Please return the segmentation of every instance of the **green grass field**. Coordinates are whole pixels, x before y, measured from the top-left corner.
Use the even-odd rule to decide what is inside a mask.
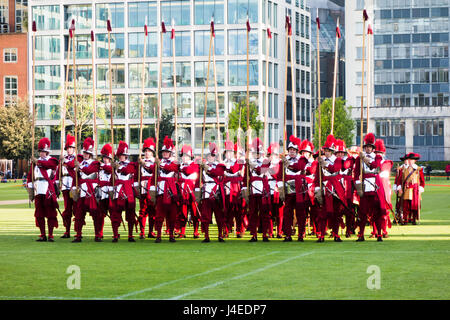
[[[34,223],[33,210],[26,204],[0,205],[0,299],[229,299],[233,300],[268,299],[450,299],[450,184],[445,179],[433,178],[430,183],[443,186],[427,186],[424,194],[420,225],[394,226],[389,231],[390,237],[381,243],[367,237],[365,242],[357,244],[355,236],[337,244],[327,237],[325,243],[316,243],[314,237],[309,236],[304,243],[294,242],[284,243],[279,239],[273,239],[268,243],[261,242],[249,243],[250,235],[243,239],[227,239],[225,243],[218,243],[213,236],[210,244],[201,243],[201,239],[192,239],[192,230],[188,229],[188,238],[170,244],[166,237],[161,244],[155,244],[153,240],[147,239],[129,243],[123,238],[117,243],[111,243],[112,233],[108,218],[105,225],[105,240],[101,243],[94,243],[92,220],[87,216],[83,242],[75,244],[69,239],[59,239],[63,232],[62,226],[55,231],[55,243],[39,243],[35,241],[39,233]],[[19,187],[19,183],[0,184],[0,200],[26,199],[26,192]],[[71,264],[80,267],[80,289],[68,289],[67,282],[71,275],[66,271]],[[379,267],[380,289],[369,289],[367,283],[371,281],[370,265]],[[213,225],[212,232],[218,230]]]

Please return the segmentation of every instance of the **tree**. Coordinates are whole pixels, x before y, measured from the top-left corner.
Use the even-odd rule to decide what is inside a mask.
[[[355,125],[355,121],[351,117],[351,107],[347,107],[342,97],[338,97],[335,102],[334,129],[333,135],[337,138],[345,141],[347,147],[354,143],[353,142]],[[331,132],[331,121],[332,99],[328,98],[321,103],[321,140],[322,146],[325,142],[327,137]],[[316,148],[319,146],[318,137],[319,128],[318,127],[319,123],[318,118],[318,109],[316,109],[315,116],[315,121],[314,144]]]
[[[173,120],[174,114],[170,113],[167,109],[162,112],[159,124],[159,133],[158,150],[161,151],[163,144],[165,136],[172,137],[173,132],[174,134],[175,126]],[[154,133],[156,129],[153,129]],[[174,140],[174,145],[176,144]]]
[[[31,159],[32,130],[32,117],[28,103],[26,100],[17,103],[11,106],[0,106],[0,158],[13,159]],[[42,137],[42,133],[38,130],[36,130],[35,139],[35,151],[37,151],[38,140]]]
[[[247,105],[245,100],[242,100],[239,104],[235,104],[235,106],[228,116],[228,132],[230,137],[235,143],[237,140],[237,136],[238,128],[241,128],[245,133],[247,130]],[[258,120],[258,108],[254,102],[250,102],[249,107],[249,114],[250,126],[252,130],[252,137],[258,136],[263,137],[263,133],[264,123],[260,120]],[[244,137],[241,137],[241,141],[243,141]]]

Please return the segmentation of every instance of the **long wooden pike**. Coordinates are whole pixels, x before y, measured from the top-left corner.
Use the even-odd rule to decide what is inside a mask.
[[[285,30],[286,36],[285,43],[286,41],[285,52],[285,79],[284,102],[284,110],[283,115],[284,113],[283,126],[283,158],[287,153],[287,124],[286,126],[287,120],[287,91],[288,71],[287,73],[288,67],[289,42],[289,30],[291,29],[290,25],[290,21],[288,16],[286,16],[285,19]],[[285,176],[285,169],[283,167],[282,175],[283,187],[284,189],[286,181]]]
[[[373,32],[371,24],[369,22],[368,26],[367,35],[368,49],[367,47],[368,55],[368,60],[367,81],[367,118],[366,133],[370,132],[369,131],[370,123],[370,108],[372,101],[372,79],[371,75],[372,69],[372,44]]]
[[[174,146],[175,150],[175,154],[178,155],[177,151],[178,149],[178,125],[177,121],[178,115],[178,109],[177,92],[176,69],[175,48],[176,50],[175,43],[175,24],[173,19],[172,21],[172,28],[171,33],[173,57],[173,75],[174,97],[174,113],[175,135],[175,142]]]
[[[97,117],[96,96],[96,80],[95,59],[95,52],[94,47],[95,49],[94,42],[95,40],[94,31],[91,30],[91,39],[92,61],[92,86],[93,112],[93,127],[94,145],[95,159],[97,159],[98,140],[97,129],[97,123],[96,121]]]
[[[35,157],[34,156],[35,136],[35,121],[36,117],[35,98],[35,34],[37,31],[36,23],[34,20],[32,23],[32,59],[33,63],[32,68],[32,95],[31,99],[32,111],[32,137],[31,154],[31,158]],[[33,163],[32,161],[30,165],[31,169],[31,178],[33,189],[34,187],[34,168]]]
[[[263,144],[266,151],[269,144],[268,137],[268,130],[267,126],[268,118],[268,107],[269,101],[268,103],[269,93],[268,76],[269,70],[269,66],[270,48],[270,44],[272,36],[271,33],[270,28],[271,27],[267,26],[266,51],[266,73],[265,77],[266,89],[266,94],[264,116],[264,132],[263,140],[264,140]]]
[[[246,158],[248,162],[249,160],[249,149],[251,141],[251,135],[250,116],[249,95],[249,34],[251,30],[248,14],[247,15],[247,20],[246,24],[247,30],[246,34],[247,46],[247,57],[246,55],[247,63],[247,95],[246,99],[247,107],[247,133],[246,154]],[[247,164],[247,173],[246,178],[247,176],[246,183],[247,189],[250,195],[249,184],[249,167]]]
[[[112,76],[111,55],[111,35],[112,29],[110,20],[108,18],[107,22],[108,40],[108,55],[109,77],[109,100],[110,118],[110,122],[111,142],[113,158],[112,161],[114,161],[114,134],[113,113],[112,91]],[[112,171],[112,183],[114,189],[115,183],[115,170],[113,166]]]
[[[204,143],[205,139],[206,121],[206,116],[207,106],[208,96],[209,76],[210,72],[211,52],[213,40],[213,35],[211,31],[210,36],[210,42],[209,47],[208,62],[206,79],[205,100],[203,119],[202,141],[201,152],[201,161],[203,164],[204,154]],[[200,172],[199,180],[200,184],[200,187],[202,187],[202,169],[201,167]]]
[[[363,149],[363,132],[364,104],[364,75],[365,69],[364,71],[365,57],[365,37],[366,21],[368,20],[368,16],[366,10],[363,10],[363,34],[362,55],[362,70],[361,81],[361,100],[360,106],[361,110],[360,117],[360,140],[361,152]],[[360,158],[360,178],[361,184],[363,181],[363,161],[361,156]]]
[[[296,123],[297,119],[296,88],[295,64],[294,48],[293,44],[292,27],[291,19],[290,18],[288,33],[288,37],[290,45],[291,59],[291,76],[292,98],[292,109],[293,127],[293,131],[292,131],[294,136],[297,137],[297,127]]]
[[[141,95],[140,116],[140,124],[139,145],[139,158],[141,158],[142,147],[143,135],[143,122],[144,104],[144,100],[145,94],[144,96],[145,80],[145,69],[146,65],[145,61],[146,55],[146,48],[148,32],[147,27],[147,16],[146,18],[144,28],[144,50],[143,54],[142,75],[142,84]],[[140,189],[141,183],[141,166],[139,161],[138,166],[138,185]]]
[[[321,157],[322,151],[321,153],[322,148],[321,139],[321,104],[320,81],[320,40],[319,42],[320,36],[320,21],[318,13],[318,8],[317,10],[317,15],[316,19],[317,27],[317,32],[316,36],[317,42],[317,71],[316,69],[317,75],[317,88],[318,120],[319,124],[318,125],[318,142],[319,144],[318,149],[319,153],[319,157]],[[323,189],[323,186],[322,171],[320,167],[319,168],[319,183],[320,191],[324,190]]]
[[[156,160],[159,159],[159,130],[160,126],[161,92],[162,70],[162,55],[163,39],[163,35],[166,31],[164,21],[161,21],[160,40],[160,52],[159,67],[158,88],[157,105],[156,107],[157,109],[155,113],[156,120],[155,127],[156,152],[155,156]],[[157,190],[158,168],[158,160],[156,161],[155,170],[155,187]]]
[[[73,67],[73,82],[74,92],[73,99],[74,119],[75,141],[75,158],[76,158],[78,154],[77,149],[78,151],[78,144],[77,111],[77,76],[76,71],[77,73],[76,64],[76,60],[75,37],[75,21],[73,18],[71,27],[72,29],[72,39]],[[75,189],[77,193],[78,191],[78,174],[76,171],[75,178]]]
[[[338,42],[341,36],[339,25],[339,17],[337,17],[336,31],[335,48],[334,66],[333,85],[332,102],[331,123],[331,134],[334,134],[334,119],[335,111],[336,91],[337,82],[338,62],[338,58],[339,44]]]
[[[215,50],[215,35],[214,26],[214,22],[212,19],[211,24],[211,32],[213,39],[212,45],[213,73],[214,81],[215,93],[216,115],[217,134],[219,161],[222,161],[221,142],[220,124],[219,121],[219,102],[218,97],[217,80],[216,71]]]

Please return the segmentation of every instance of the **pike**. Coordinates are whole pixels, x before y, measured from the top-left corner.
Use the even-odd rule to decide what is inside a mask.
[[[96,120],[97,118],[96,97],[96,81],[95,62],[94,45],[95,35],[94,37],[94,32],[95,31],[91,30],[91,39],[92,61],[92,81],[93,89],[92,87],[93,103],[93,125],[94,147],[94,158],[97,159],[97,150],[98,146],[97,139],[97,124]]]
[[[369,22],[368,27],[367,33],[368,47],[368,63],[367,90],[367,118],[366,133],[367,133],[369,129],[370,117],[370,105],[372,101],[371,98],[372,98],[371,67],[372,52],[371,51],[371,40],[373,37],[373,32],[371,24]]]
[[[320,35],[320,20],[318,12],[318,8],[317,11],[316,21],[317,25],[317,32],[316,36],[317,42],[317,90],[318,120],[319,124],[318,129],[318,141],[319,145],[318,150],[319,154],[318,157],[321,157],[321,126],[322,128],[321,119],[321,106],[320,83],[320,41],[319,43]],[[319,166],[319,185],[320,191],[321,193],[323,189],[322,172],[321,168]]]
[[[291,81],[292,103],[292,107],[293,129],[293,133],[296,138],[297,136],[297,128],[296,123],[297,117],[297,113],[296,94],[295,96],[296,90],[296,80],[294,72],[295,68],[294,53],[292,35],[292,28],[291,17],[290,19],[288,31],[288,36],[290,49],[291,63]]]
[[[214,85],[215,89],[215,93],[216,115],[217,131],[218,141],[218,145],[219,161],[222,161],[222,153],[220,152],[221,144],[221,138],[219,120],[219,107],[218,94],[217,85],[216,72],[215,51],[215,39],[214,22],[214,18],[213,16],[211,23],[211,34],[213,38],[214,38],[212,43],[213,69]]]
[[[331,124],[331,134],[334,134],[334,118],[335,112],[336,92],[337,79],[338,65],[338,56],[339,46],[338,42],[341,37],[341,34],[339,26],[339,17],[337,18],[336,31],[335,49],[334,66],[333,84],[332,103]]]
[[[73,83],[74,91],[73,102],[74,120],[75,140],[75,158],[77,161],[78,139],[77,116],[77,102],[76,77],[77,79],[76,70],[76,61],[75,38],[75,21],[76,20],[72,19],[71,28],[70,26],[71,33],[73,60],[73,66],[72,70],[73,74]],[[79,192],[78,187],[79,187],[78,180],[78,169],[79,168],[75,167],[75,185],[74,196],[75,194],[74,200],[77,201]]]
[[[171,33],[173,57],[173,75],[174,97],[174,114],[175,136],[175,144],[174,146],[176,156],[177,154],[178,144],[178,140],[177,117],[178,119],[177,94],[176,73],[175,48],[176,50],[175,43],[175,23],[173,19],[172,20],[172,28]]]
[[[266,72],[265,76],[266,88],[266,94],[264,114],[264,140],[263,145],[266,150],[269,144],[268,137],[267,121],[268,123],[268,93],[269,89],[268,82],[269,62],[270,50],[270,43],[272,36],[269,25],[268,27],[267,25],[267,31],[266,58]]]
[[[31,155],[32,159],[34,157],[35,135],[35,128],[36,110],[34,101],[35,99],[35,36],[36,38],[35,33],[37,32],[36,23],[34,20],[32,23],[32,56],[33,60],[32,73],[32,80],[33,78],[32,87],[32,121],[32,138]],[[33,189],[34,191],[34,170],[33,163],[32,161],[30,165],[31,167],[31,178]]]
[[[249,148],[251,141],[251,137],[250,116],[249,95],[249,34],[251,30],[248,13],[247,11],[247,18],[246,25],[247,33],[246,31],[247,38],[246,36],[247,44],[247,95],[246,99],[247,109],[247,133],[246,154],[246,159],[248,163],[249,161]],[[247,165],[247,169],[246,182],[247,190],[250,195],[249,182],[249,165]],[[247,209],[249,209],[248,206],[247,204]]]
[[[286,125],[287,119],[287,91],[288,71],[287,73],[288,67],[289,42],[289,35],[292,31],[290,24],[290,20],[288,16],[286,16],[285,19],[286,42],[285,53],[286,53],[285,58],[285,79],[284,102],[284,107],[283,134],[283,150],[284,148],[283,155],[284,158],[287,152],[286,146],[287,144],[287,123]],[[283,168],[282,177],[283,184],[283,188],[285,188],[286,181],[285,176],[285,168]]]
[[[364,8],[363,13],[363,36],[362,57],[362,73],[361,78],[362,76],[361,88],[362,92],[361,93],[361,101],[360,106],[361,110],[360,119],[360,140],[361,150],[363,150],[363,128],[364,108],[364,104],[363,106],[364,98],[364,73],[365,51],[365,37],[366,21],[368,20],[368,16],[366,11]],[[363,161],[361,156],[360,158],[360,180],[362,184],[363,182]]]

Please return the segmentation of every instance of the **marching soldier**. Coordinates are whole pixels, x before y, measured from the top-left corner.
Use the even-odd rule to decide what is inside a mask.
[[[203,171],[202,201],[201,208],[201,224],[205,239],[201,242],[210,242],[209,231],[209,225],[212,220],[212,214],[214,213],[218,228],[218,242],[224,242],[223,235],[223,228],[225,220],[224,215],[225,199],[223,183],[223,179],[225,171],[225,165],[218,162],[216,158],[218,151],[215,143],[209,143],[209,149],[210,153],[207,157],[207,161],[201,164]]]
[[[111,210],[111,219],[113,231],[113,242],[118,242],[119,235],[118,231],[120,224],[122,221],[122,211],[125,211],[125,216],[128,223],[128,242],[135,242],[133,235],[133,228],[136,224],[136,217],[135,208],[136,206],[134,190],[134,184],[135,176],[137,173],[137,163],[128,161],[129,153],[128,146],[124,141],[120,141],[116,153],[120,162],[114,162],[112,165],[115,170],[114,184],[115,191],[113,204]]]
[[[161,243],[161,235],[163,222],[165,217],[169,233],[169,242],[175,242],[174,231],[178,210],[177,205],[179,198],[177,187],[177,175],[179,171],[179,165],[174,158],[175,148],[171,139],[166,136],[164,139],[162,149],[162,160],[157,159],[157,163],[159,167],[157,186],[156,211],[155,222],[155,227],[157,234],[155,241],[157,243]]]
[[[70,238],[70,230],[72,217],[74,213],[75,209],[75,203],[70,195],[70,191],[75,180],[75,154],[74,156],[75,148],[75,137],[68,134],[66,138],[66,143],[64,148],[68,154],[60,160],[61,169],[57,171],[56,184],[60,184],[64,202],[64,211],[62,212],[63,224],[65,227],[65,231],[61,238]],[[59,176],[61,172],[61,177]]]
[[[267,155],[270,161],[268,171],[268,181],[271,195],[270,210],[271,219],[272,223],[270,225],[269,236],[272,236],[273,230],[273,223],[275,223],[277,232],[277,238],[282,238],[283,233],[282,229],[283,223],[283,210],[282,210],[284,199],[284,193],[282,177],[283,163],[279,155],[280,147],[278,143],[271,143],[267,150]]]
[[[150,190],[155,190],[154,182],[155,162],[155,153],[156,145],[152,137],[144,140],[143,147],[144,159],[139,158],[140,164],[140,174],[141,184],[139,192],[140,196],[139,200],[140,204],[139,216],[138,218],[140,229],[140,239],[145,239],[145,229],[147,218],[148,217],[149,230],[148,235],[149,238],[154,238],[153,227],[156,213],[154,199],[151,199],[151,194]]]
[[[75,167],[78,172],[79,178],[79,188],[80,195],[78,201],[76,202],[75,219],[75,224],[74,228],[76,233],[75,239],[71,242],[76,243],[82,241],[82,229],[85,224],[85,216],[88,211],[93,219],[95,234],[95,242],[101,241],[102,230],[100,230],[99,224],[103,224],[99,218],[100,214],[97,206],[97,202],[95,196],[95,190],[98,184],[98,175],[100,163],[92,158],[93,157],[94,141],[88,136],[83,143],[82,155],[83,159],[81,163],[75,160]]]
[[[341,167],[341,162],[337,160],[336,156],[333,154],[336,148],[334,136],[330,134],[327,138],[325,144],[322,148],[324,152],[324,155],[318,157],[319,170],[322,170],[323,188],[323,197],[321,200],[322,194],[319,195],[320,187],[315,187],[316,197],[320,203],[323,199],[322,211],[321,209],[318,216],[319,231],[318,240],[317,242],[324,242],[324,238],[326,230],[327,220],[329,221],[334,241],[338,242],[342,242],[342,241],[339,235],[339,229],[341,218],[342,209],[341,208],[342,204],[340,199],[344,199],[344,190],[338,179],[338,174]],[[316,181],[315,185],[318,186],[318,175],[316,175]]]
[[[243,171],[245,166],[245,162],[237,159],[236,157],[237,149],[237,145],[228,140],[224,142],[225,148],[225,159],[224,164],[226,168],[224,174],[224,189],[226,198],[225,199],[225,217],[226,221],[225,226],[225,232],[224,236],[227,237],[230,232],[232,232],[234,220],[236,224],[236,237],[241,238],[244,231],[242,228],[243,220],[242,222],[243,214],[242,216],[243,202],[241,196],[241,192],[243,180]]]
[[[283,157],[283,167],[285,171],[284,174],[285,175],[283,183],[285,182],[284,188],[285,197],[285,201],[283,213],[283,232],[285,237],[284,241],[287,242],[292,241],[292,232],[294,220],[294,211],[297,205],[297,192],[296,188],[299,184],[301,171],[293,168],[293,166],[300,158],[298,152],[301,142],[301,140],[292,135],[290,135],[289,142],[287,149],[288,153],[287,157]]]
[[[244,181],[247,181],[247,173],[249,176],[249,186],[250,190],[247,191],[247,187],[245,184],[243,187],[244,194],[248,194],[249,216],[249,227],[252,237],[250,242],[254,242],[257,241],[257,230],[261,219],[262,225],[263,241],[269,241],[268,235],[270,224],[270,207],[271,203],[270,190],[267,173],[270,163],[264,156],[263,146],[259,138],[255,138],[252,142],[250,149],[252,156],[248,162],[248,170],[245,171],[244,177]]]
[[[347,230],[346,231],[346,237],[350,237],[352,233],[355,234],[357,225],[356,217],[360,202],[360,198],[355,187],[355,173],[356,159],[359,155],[360,151],[360,146],[352,146],[347,149],[348,157],[347,159],[353,158],[353,160],[347,160],[353,162],[352,166],[350,171],[352,176],[352,200],[348,202],[348,214],[346,217]],[[349,220],[350,224],[347,224],[347,217]]]
[[[396,210],[395,216],[398,222],[398,223],[403,224],[402,225],[407,223],[407,221],[403,221],[403,206],[402,199],[397,191],[400,181],[402,174],[402,170],[407,168],[409,164],[409,159],[407,158],[407,154],[403,155],[405,156],[399,158],[399,159],[404,162],[399,166],[397,166],[396,171],[396,176],[395,176],[393,189],[396,194]]]
[[[405,156],[408,161],[407,166],[403,167],[399,173],[399,178],[396,184],[397,189],[396,190],[398,195],[401,199],[401,203],[403,211],[403,223],[412,222],[413,226],[417,224],[416,220],[420,220],[421,195],[424,191],[425,183],[423,169],[415,163],[420,159],[420,155],[412,152]]]
[[[364,151],[360,152],[360,156],[356,159],[355,168],[355,173],[356,187],[360,196],[360,207],[358,212],[359,220],[359,232],[357,241],[364,241],[364,232],[367,221],[378,221],[384,216],[386,209],[385,198],[384,191],[378,176],[379,168],[375,161],[376,156],[375,152],[375,137],[373,133],[368,133],[364,138],[364,143],[363,145]],[[361,158],[363,162],[363,170],[362,181],[360,180]],[[382,241],[382,237],[379,233],[376,241]]]
[[[58,227],[57,212],[58,204],[56,195],[54,178],[56,174],[58,163],[57,159],[49,156],[50,150],[50,140],[45,137],[39,141],[38,146],[39,157],[37,160],[33,155],[31,160],[33,164],[27,177],[27,183],[29,196],[30,200],[35,202],[35,213],[34,213],[36,225],[40,230],[40,236],[36,241],[41,242],[45,241],[54,242],[53,229]],[[45,218],[47,218],[48,230],[48,239],[46,235]],[[33,182],[32,175],[34,175],[34,185]]]
[[[112,168],[111,164],[113,157],[112,150],[112,146],[109,144],[105,144],[101,150],[102,162],[100,163],[99,174],[99,182],[98,186],[96,190],[96,197],[98,202],[99,220],[99,234],[96,240],[99,242],[103,240],[103,233],[104,219],[108,214],[108,212],[112,206],[112,199],[109,195],[113,195],[113,190],[111,178],[112,176]]]
[[[199,225],[200,214],[197,202],[200,199],[196,199],[195,192],[199,187],[199,165],[193,161],[193,154],[192,147],[188,145],[183,145],[181,152],[181,162],[179,170],[179,182],[181,193],[181,211],[178,217],[180,230],[179,237],[182,238],[186,238],[185,233],[185,228],[188,220],[192,220],[194,231],[193,237],[198,239],[199,235],[198,231]]]

